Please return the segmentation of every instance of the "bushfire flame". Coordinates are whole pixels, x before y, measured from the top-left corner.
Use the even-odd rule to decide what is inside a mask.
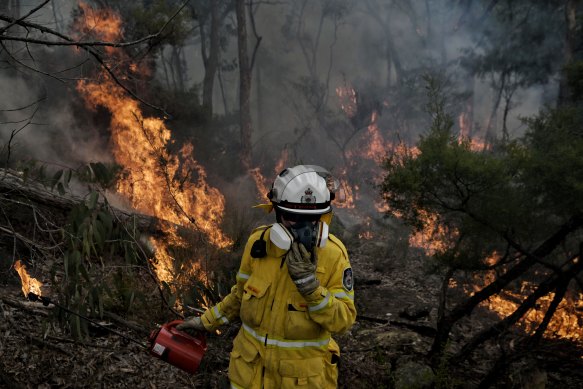
[[[225,205],[224,196],[215,188],[208,184],[206,171],[193,157],[194,146],[186,142],[177,155],[169,153],[168,147],[172,142],[172,133],[162,119],[145,116],[136,100],[128,96],[112,77],[104,73],[99,80],[82,80],[76,85],[88,108],[95,109],[100,106],[106,108],[111,114],[110,130],[113,155],[117,163],[124,167],[124,174],[118,181],[117,192],[127,198],[135,210],[172,223],[174,227],[164,227],[167,237],[162,240],[150,240],[156,248],[155,270],[160,281],[172,282],[173,257],[167,251],[168,244],[179,246],[184,244],[178,235],[176,226],[194,226],[206,235],[210,243],[219,248],[225,248],[231,245],[231,241],[220,229]],[[104,40],[115,41],[122,39],[121,20],[112,10],[102,9],[96,10],[82,3],[83,18],[79,18],[75,28],[80,34],[91,33]],[[119,49],[107,50],[111,56],[135,70],[143,71],[136,65]]]
[[[14,268],[18,273],[21,280],[23,294],[27,297],[30,292],[40,296],[42,295],[41,288],[43,285],[41,282],[34,278],[29,275],[24,264],[18,259],[14,264]]]
[[[268,180],[261,172],[260,167],[252,168],[248,172],[255,184],[259,201],[265,201],[268,192],[270,187]],[[288,152],[287,148],[284,148],[281,153],[280,157],[276,163],[274,171],[276,176],[284,169],[288,162]]]
[[[583,321],[577,311],[583,309],[583,293],[580,293],[576,296],[569,296],[569,294],[561,301],[547,328],[545,336],[552,336],[579,342],[583,341]],[[519,292],[512,292],[508,291],[501,295],[495,295],[481,304],[494,312],[501,318],[507,317],[515,311],[518,307],[520,302],[526,298],[525,292],[531,292],[535,289],[535,285],[526,282]],[[547,310],[556,293],[552,292],[538,299],[536,309],[530,309],[519,322],[520,326],[529,333],[534,333],[538,326],[542,321]]]
[[[445,252],[452,247],[454,240],[459,234],[458,230],[448,228],[440,222],[437,214],[431,213],[424,210],[420,210],[419,213],[422,220],[422,229],[413,233],[409,238],[409,245],[413,247],[422,248],[428,256],[431,256]]]

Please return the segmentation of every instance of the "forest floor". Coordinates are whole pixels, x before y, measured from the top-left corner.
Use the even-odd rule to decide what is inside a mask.
[[[13,388],[185,388],[189,387],[212,388],[228,387],[227,372],[229,354],[238,326],[234,324],[218,335],[207,336],[208,349],[197,375],[190,375],[148,354],[146,349],[113,334],[97,333],[84,343],[73,342],[54,324],[47,319],[48,308],[36,303],[25,301],[16,277],[4,277],[5,283],[0,290],[0,362],[0,387]],[[408,387],[401,372],[408,366],[420,374],[427,368],[423,361],[430,346],[437,316],[437,302],[441,280],[439,276],[428,273],[426,261],[420,253],[412,250],[402,250],[403,244],[380,236],[370,240],[349,239],[347,243],[355,276],[355,299],[359,317],[350,331],[336,338],[343,352],[339,367],[339,388],[381,388]],[[583,351],[572,343],[559,340],[547,340],[535,352],[509,367],[497,386],[523,388],[583,387]],[[492,362],[487,351],[460,369],[437,371],[426,387],[477,387],[480,379],[491,368]],[[464,338],[486,321],[496,319],[492,313],[482,309],[453,334],[454,339]],[[146,341],[144,334],[131,331],[126,326],[112,326],[130,337]]]

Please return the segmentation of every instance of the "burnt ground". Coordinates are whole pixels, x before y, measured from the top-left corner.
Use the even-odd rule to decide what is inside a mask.
[[[193,376],[149,355],[138,345],[111,334],[97,332],[83,344],[74,342],[46,317],[49,309],[40,304],[25,301],[16,279],[12,274],[0,291],[0,313],[4,319],[0,321],[0,387],[13,388],[188,388],[221,388],[227,385],[228,356],[237,325],[227,328],[219,335],[209,335],[207,339],[209,347],[198,373]],[[430,264],[421,253],[408,248],[405,240],[395,235],[389,238],[378,235],[370,240],[344,239],[349,250],[355,275],[356,303],[359,315],[356,323],[348,333],[336,337],[342,349],[339,384],[343,388],[370,388],[423,387],[408,385],[401,377],[427,374],[424,357],[431,344],[431,333],[435,326],[440,277],[432,273]],[[569,341],[551,340],[542,343],[532,354],[508,363],[501,378],[494,386],[514,388],[549,387],[583,387],[583,352]],[[443,367],[434,371],[433,387],[450,388],[461,387],[474,388],[491,367],[498,347],[494,343],[458,368]],[[453,337],[455,341],[464,339],[496,317],[483,309],[459,326]],[[105,324],[132,337],[145,341],[145,336],[111,320],[103,320]],[[508,335],[520,339],[520,332]]]

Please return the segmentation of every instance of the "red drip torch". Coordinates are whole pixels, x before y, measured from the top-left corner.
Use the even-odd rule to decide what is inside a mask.
[[[202,333],[192,336],[185,332],[176,329],[177,325],[181,324],[184,320],[177,320],[164,324],[158,329],[153,330],[150,334],[147,345],[141,342],[100,324],[88,318],[51,301],[48,297],[38,295],[32,292],[28,294],[29,300],[42,302],[46,306],[51,304],[67,312],[75,315],[97,326],[128,340],[134,342],[147,349],[151,355],[160,359],[191,374],[195,374],[198,369],[207,349],[206,339]]]
[[[184,332],[177,330],[175,327],[183,322],[183,320],[176,320],[165,324],[159,329],[153,330],[149,337],[150,347],[149,346],[150,354],[163,360],[193,375],[197,370],[207,349],[207,344],[204,336],[201,332],[194,337]]]

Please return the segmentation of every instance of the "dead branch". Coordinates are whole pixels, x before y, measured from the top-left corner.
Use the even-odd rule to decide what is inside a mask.
[[[542,258],[552,253],[557,246],[569,235],[573,232],[583,227],[583,217],[577,215],[569,220],[563,225],[537,248],[531,253],[525,254],[526,258],[521,261],[507,271],[490,284],[453,308],[450,312],[443,317],[438,324],[438,330],[429,354],[432,359],[437,362],[449,337],[452,328],[456,322],[465,316],[470,314],[477,305],[491,296],[498,293],[512,281],[516,279],[526,272]]]
[[[44,317],[48,317],[49,313],[47,311],[49,307],[40,306],[37,304],[29,303],[25,303],[20,301],[14,300],[5,296],[1,296],[0,300],[7,305],[27,312],[31,314]],[[44,308],[44,310],[38,309],[40,308]]]
[[[103,316],[113,321],[117,325],[123,326],[128,328],[136,332],[141,335],[146,336],[150,334],[149,330],[136,323],[126,320],[119,316],[111,312],[105,311]]]
[[[537,290],[530,295],[524,301],[515,311],[504,319],[492,326],[476,334],[460,351],[452,360],[452,362],[458,362],[464,360],[476,347],[489,339],[502,333],[515,324],[532,308],[541,297],[546,295],[552,291],[557,290],[556,295],[561,295],[558,302],[556,297],[548,312],[554,313],[556,307],[564,295],[567,286],[572,277],[580,271],[583,266],[583,262],[580,261],[573,264],[561,274],[557,275],[554,274],[546,280],[539,284]],[[550,320],[552,316],[546,315],[539,329],[544,332],[542,328],[546,329],[546,325]],[[542,331],[539,335],[538,330],[535,336],[542,337]]]

